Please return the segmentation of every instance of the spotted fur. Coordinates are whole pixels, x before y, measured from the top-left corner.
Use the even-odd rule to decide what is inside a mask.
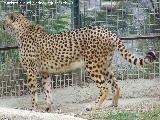
[[[147,64],[153,62],[156,58],[155,53],[151,51],[143,58],[139,58],[130,53],[125,47],[121,40],[117,37],[118,36],[107,29],[102,27],[93,26],[85,27],[56,34],[49,34],[44,31],[42,26],[33,24],[28,20],[23,15],[15,13],[10,13],[4,17],[4,29],[9,33],[15,36],[17,40],[20,52],[20,57],[23,67],[27,70],[28,82],[30,90],[30,93],[32,97],[32,107],[36,109],[37,103],[37,89],[36,78],[37,74],[41,74],[43,79],[44,91],[45,91],[47,104],[48,106],[46,110],[49,111],[51,110],[52,97],[51,94],[51,86],[50,82],[49,73],[54,73],[63,72],[74,69],[81,66],[84,66],[86,70],[89,74],[91,78],[96,82],[98,87],[100,90],[100,94],[96,102],[95,109],[98,109],[102,103],[106,99],[108,92],[108,84],[110,84],[113,95],[112,106],[118,106],[118,100],[120,92],[120,89],[112,69],[112,61],[115,49],[118,48],[119,52],[123,57],[125,59],[129,62],[135,65],[142,65]]]

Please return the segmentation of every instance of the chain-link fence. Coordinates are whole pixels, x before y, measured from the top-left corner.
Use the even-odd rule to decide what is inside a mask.
[[[121,1],[95,0],[61,0],[57,1],[37,0],[33,1],[29,0],[0,0],[0,19],[8,12],[22,12],[26,14],[28,18],[35,23],[45,25],[45,30],[51,33],[55,33],[89,25],[98,25],[106,27],[115,32],[122,38],[123,37],[126,47],[135,54],[143,56],[149,49],[155,50],[158,54],[160,50],[160,44],[159,37],[156,37],[160,31],[160,13],[159,11],[160,1],[152,0],[131,0],[129,1],[125,0]],[[0,25],[0,96],[19,96],[23,95],[28,94],[28,88],[25,71],[22,68],[19,62],[19,56],[16,47],[12,47],[17,44],[16,43],[15,39],[3,31]],[[147,79],[152,79],[160,76],[160,61],[159,56],[158,60],[151,65],[147,65],[142,68],[131,65],[126,62],[116,51],[113,62],[116,75],[118,80],[131,79],[138,79],[142,78]],[[51,74],[52,82],[52,87],[56,88],[77,85],[84,85],[88,82],[90,82],[87,75],[83,69],[78,69],[72,72],[56,74]],[[42,90],[41,80],[42,79],[38,78],[38,91],[41,92]],[[140,39],[136,36],[146,36]]]

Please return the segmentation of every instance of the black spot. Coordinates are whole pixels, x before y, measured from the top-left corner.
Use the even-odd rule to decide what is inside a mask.
[[[108,83],[111,84],[111,80],[108,80]]]
[[[111,75],[110,74],[109,79],[112,79],[113,76]]]
[[[98,75],[95,75],[96,78],[98,78]]]
[[[100,68],[101,67],[98,63],[97,67]]]
[[[122,46],[123,45],[118,45],[118,48],[121,48]]]
[[[126,59],[128,54],[126,52],[125,57]]]
[[[49,77],[47,76],[42,76],[43,79],[47,79]]]
[[[30,78],[29,77],[28,82],[31,82],[32,79]]]
[[[103,80],[98,83],[100,84],[104,84],[106,82]]]
[[[115,83],[113,81],[112,86],[113,88],[115,84]]]
[[[103,78],[102,77],[102,75],[99,75],[99,79]]]
[[[106,76],[108,77],[109,73],[110,72],[106,72]]]
[[[31,84],[31,89],[33,86],[33,84]]]
[[[140,65],[143,65],[143,59],[140,60]]]
[[[129,60],[130,64],[132,62],[130,58]]]
[[[3,24],[3,30],[5,30],[5,26]]]
[[[88,64],[92,64],[92,62],[90,61],[88,61]]]
[[[104,75],[103,71],[101,70],[100,69],[100,73]]]
[[[117,86],[116,82],[114,87],[117,89],[118,88],[118,84]]]
[[[112,89],[112,93],[115,93],[115,91],[116,90]]]
[[[120,50],[122,53],[123,49],[123,48],[121,48]]]
[[[87,67],[91,70],[92,70],[92,67]]]
[[[34,75],[30,74],[28,75],[31,77]]]
[[[92,74],[91,73],[91,77],[94,77],[96,75]]]
[[[131,55],[132,54],[128,54],[129,58]]]
[[[136,66],[137,60],[137,58],[134,59],[134,63]]]
[[[46,111],[47,112],[50,110],[47,106]]]

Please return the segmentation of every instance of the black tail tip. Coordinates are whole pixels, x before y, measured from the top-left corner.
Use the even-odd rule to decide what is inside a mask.
[[[148,51],[150,52],[146,53],[146,57],[144,58],[147,58],[151,61],[149,62],[152,62],[158,58],[155,51]]]

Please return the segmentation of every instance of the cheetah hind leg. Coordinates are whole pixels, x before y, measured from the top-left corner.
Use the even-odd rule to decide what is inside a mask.
[[[91,106],[86,108],[87,111],[96,110],[97,110],[101,107],[100,106],[106,98],[108,94],[108,87],[106,83],[104,82],[106,81],[100,81],[102,82],[97,82],[97,86],[100,90],[99,96],[97,101],[95,103],[95,107],[91,107]]]
[[[115,77],[113,72],[109,72],[109,76],[108,80],[109,78],[108,83],[110,83],[111,88],[113,96],[112,99],[112,104],[108,107],[117,107],[118,106],[118,102],[120,95],[120,87],[119,87],[117,79]]]
[[[100,106],[106,98],[108,94],[108,87],[106,83],[105,84],[105,80],[104,83],[102,80],[102,82],[97,84],[97,86],[100,90],[99,96],[97,102],[96,100],[95,108],[96,110],[100,108]]]
[[[49,73],[42,73],[43,89],[44,87],[45,98],[47,105],[47,107],[45,111],[47,112],[51,112],[53,108],[52,107],[53,102],[52,101],[52,97],[51,84],[51,80],[49,76]]]

